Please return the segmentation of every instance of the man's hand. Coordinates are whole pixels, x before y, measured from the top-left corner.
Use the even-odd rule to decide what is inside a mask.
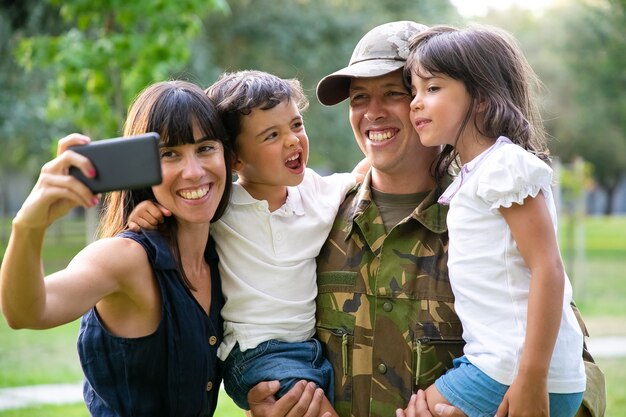
[[[321,405],[325,394],[321,388],[317,388],[314,382],[300,381],[293,386],[285,395],[278,400],[275,399],[274,394],[279,391],[280,385],[278,381],[265,381],[258,384],[249,391],[248,396],[248,400],[250,408],[249,416],[256,417],[314,417],[319,415]]]
[[[433,415],[429,410],[424,390],[418,390],[418,393],[412,395],[405,410],[400,409],[396,410],[396,417],[466,417],[462,411],[453,406],[445,404],[435,404],[434,408],[435,414]]]

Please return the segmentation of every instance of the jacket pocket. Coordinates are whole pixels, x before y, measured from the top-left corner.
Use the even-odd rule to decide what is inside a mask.
[[[440,376],[452,367],[452,359],[462,356],[463,352],[464,341],[459,335],[443,335],[436,337],[428,336],[421,334],[416,334],[413,343],[413,371],[414,379],[413,383],[416,388],[423,389],[429,386]]]

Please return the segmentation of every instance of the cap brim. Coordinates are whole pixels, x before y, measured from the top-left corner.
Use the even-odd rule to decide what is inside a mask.
[[[350,78],[364,78],[375,77],[385,75],[395,71],[401,68],[405,65],[405,61],[375,59],[377,60],[371,60],[359,62],[337,71],[321,79],[316,88],[316,94],[320,103],[327,106],[331,106],[339,103],[349,97]]]

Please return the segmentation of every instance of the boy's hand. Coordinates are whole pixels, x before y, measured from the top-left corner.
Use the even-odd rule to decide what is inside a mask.
[[[137,232],[141,229],[153,230],[157,228],[159,224],[164,222],[164,218],[172,215],[171,211],[156,203],[151,201],[146,200],[139,203],[129,215],[127,227],[130,230]]]

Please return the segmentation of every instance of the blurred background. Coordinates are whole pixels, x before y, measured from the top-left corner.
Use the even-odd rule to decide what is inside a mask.
[[[545,86],[540,96],[544,119],[550,135],[559,196],[561,248],[577,301],[591,333],[590,347],[608,376],[608,416],[626,416],[626,355],[618,349],[626,344],[626,96],[626,0],[476,0],[387,0],[374,2],[354,0],[0,0],[0,255],[4,252],[10,232],[10,220],[32,187],[42,164],[54,155],[57,139],[77,130],[97,139],[120,136],[128,103],[146,84],[179,77],[208,87],[224,70],[261,69],[285,78],[300,78],[312,104],[304,116],[311,144],[309,166],[323,173],[350,170],[361,157],[348,123],[346,102],[334,107],[323,107],[315,100],[315,85],[324,76],[346,65],[358,40],[372,27],[393,20],[413,20],[427,25],[481,23],[503,27],[517,38],[524,52]],[[0,415],[88,415],[78,399],[78,405],[17,408],[2,405],[2,389],[24,385],[80,382],[81,373],[75,353],[76,323],[46,332],[10,331],[0,319]],[[78,211],[55,225],[47,237],[45,253],[47,273],[60,268],[91,238],[95,213]],[[240,415],[228,403],[217,416]]]

